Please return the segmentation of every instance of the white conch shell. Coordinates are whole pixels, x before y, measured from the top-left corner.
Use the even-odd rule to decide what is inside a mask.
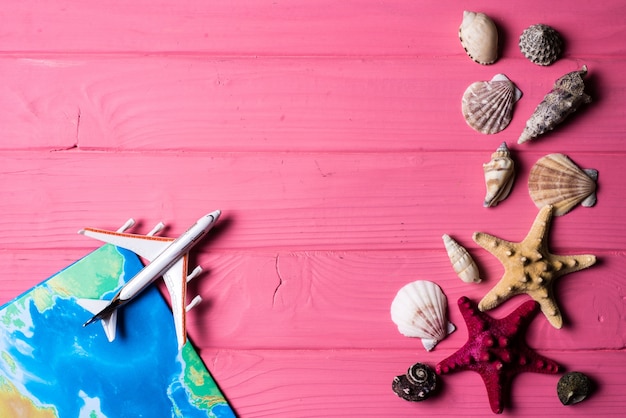
[[[426,350],[431,351],[436,344],[457,328],[447,320],[447,299],[440,287],[432,281],[418,280],[401,287],[391,304],[391,319],[398,327],[399,332],[405,336],[420,338]]]
[[[515,175],[514,161],[510,157],[510,152],[505,142],[503,142],[496,151],[491,155],[491,160],[483,165],[483,169],[485,178],[486,190],[486,195],[483,204],[484,207],[493,207],[508,197],[514,181]]]
[[[587,68],[584,64],[581,70],[571,72],[557,79],[551,91],[542,100],[526,123],[524,130],[518,140],[518,143],[521,144],[541,135],[550,130],[552,130],[574,112],[583,104],[591,103],[591,97],[584,92],[585,85],[583,79],[587,73]]]
[[[554,215],[559,216],[566,214],[579,203],[583,206],[588,207],[593,206],[596,202],[596,191],[598,174],[597,170],[591,169],[581,170],[567,155],[555,153],[547,155],[539,159],[530,170],[528,184],[530,196],[538,208],[551,204],[554,208]]]
[[[462,99],[462,112],[469,126],[479,132],[486,134],[494,134],[500,132],[508,126],[512,118],[513,106],[522,96],[522,92],[503,74],[497,74],[489,81],[481,81],[471,84],[466,90]]]
[[[491,64],[496,61],[498,52],[498,34],[496,26],[492,19],[483,13],[479,13],[468,11],[463,11],[463,19],[459,29],[459,36],[461,43],[469,57],[476,62],[484,65]]]
[[[477,265],[467,250],[447,234],[443,234],[442,239],[451,263],[454,270],[462,281],[468,283],[477,283],[481,282]]]

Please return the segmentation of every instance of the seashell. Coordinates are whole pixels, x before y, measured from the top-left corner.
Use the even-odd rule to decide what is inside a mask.
[[[531,26],[524,30],[519,40],[519,47],[523,55],[533,63],[544,66],[550,65],[558,59],[562,51],[563,42],[561,36],[556,30],[549,26],[544,24],[537,24]]]
[[[483,165],[483,169],[485,178],[486,190],[486,195],[483,204],[484,207],[493,207],[508,197],[514,181],[515,173],[514,161],[510,157],[510,152],[505,142],[503,142],[496,151],[491,156],[491,160]]]
[[[406,336],[420,338],[426,350],[431,351],[436,344],[457,328],[447,320],[447,299],[440,287],[432,281],[418,280],[401,287],[391,304],[391,319],[398,327],[399,332]]]
[[[579,203],[586,207],[592,207],[596,202],[596,192],[598,171],[593,169],[582,170],[570,159],[565,155],[556,153],[547,155],[539,159],[530,170],[528,184],[530,196],[538,208],[548,205],[554,205],[554,215],[559,216],[566,214]]]
[[[463,19],[459,29],[459,36],[461,43],[469,57],[477,63],[485,65],[494,63],[497,59],[498,47],[498,34],[496,26],[492,19],[483,13],[463,11]]]
[[[475,130],[484,134],[494,134],[500,132],[508,126],[512,118],[513,105],[521,98],[522,92],[503,74],[497,74],[489,81],[481,81],[471,84],[466,90],[462,99],[462,112],[468,125]]]
[[[518,140],[519,144],[523,143],[553,129],[562,122],[572,113],[576,111],[582,104],[591,102],[590,96],[584,93],[584,83],[583,78],[587,73],[587,68],[584,64],[581,70],[571,72],[556,80],[552,90],[548,93],[537,107],[527,122],[523,132]]]
[[[592,392],[592,383],[588,377],[583,373],[575,371],[567,373],[560,378],[557,384],[557,392],[559,399],[563,405],[572,405],[582,401]]]
[[[453,268],[461,280],[467,283],[477,283],[481,282],[477,265],[467,250],[447,234],[443,234],[442,238]]]
[[[410,367],[405,375],[395,377],[392,384],[392,390],[400,397],[408,401],[415,402],[422,401],[430,397],[437,387],[437,377],[435,371],[428,365],[421,363],[416,363]]]

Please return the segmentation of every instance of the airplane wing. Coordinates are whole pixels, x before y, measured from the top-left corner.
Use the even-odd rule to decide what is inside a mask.
[[[156,236],[131,234],[92,228],[86,228],[78,232],[86,236],[127,249],[146,259],[151,262],[167,248],[174,239]],[[170,297],[173,316],[179,350],[183,347],[187,341],[186,328],[186,299],[188,255],[186,254],[162,275]],[[102,323],[105,329],[109,328],[109,333],[111,325]]]
[[[86,236],[127,249],[135,253],[141,257],[151,261],[164,251],[164,249],[175,239],[156,236],[149,236],[116,232],[106,230],[91,228],[86,228],[78,232]]]
[[[163,278],[170,297],[172,311],[175,327],[179,350],[184,346],[187,340],[186,327],[186,301],[187,273],[188,255],[184,255],[168,270],[164,274]]]

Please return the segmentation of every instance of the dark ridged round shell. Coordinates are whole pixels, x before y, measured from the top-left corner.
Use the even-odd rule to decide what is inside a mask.
[[[552,64],[560,57],[562,50],[563,42],[559,33],[550,26],[542,24],[537,24],[529,27],[520,35],[519,46],[522,54],[532,62],[539,65],[546,66]]]
[[[430,366],[421,363],[417,363],[410,367],[405,375],[395,377],[392,384],[393,391],[400,397],[408,401],[415,402],[421,401],[427,399],[435,391],[436,387],[437,376],[434,371]]]
[[[591,381],[586,375],[580,372],[570,372],[561,377],[557,385],[557,392],[559,399],[563,405],[572,405],[585,399],[591,393]]]

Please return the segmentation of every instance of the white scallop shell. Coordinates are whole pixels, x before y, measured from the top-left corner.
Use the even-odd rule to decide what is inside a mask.
[[[486,190],[486,195],[483,204],[484,207],[493,207],[506,198],[509,194],[513,184],[515,176],[515,171],[514,162],[510,157],[510,153],[504,141],[497,150],[493,153],[489,162],[483,164],[483,169],[485,178]]]
[[[538,208],[548,205],[554,206],[554,215],[559,216],[566,214],[579,203],[586,207],[593,206],[596,202],[596,194],[598,171],[593,169],[581,170],[567,155],[555,153],[547,155],[538,160],[530,170],[528,184],[530,196]]]
[[[406,336],[420,338],[426,350],[431,351],[436,344],[457,328],[447,320],[447,299],[440,287],[432,281],[419,280],[403,286],[398,292],[391,304],[391,319],[398,327],[399,332]]]
[[[454,270],[462,281],[468,283],[477,283],[481,282],[477,265],[467,250],[447,234],[443,234],[442,239],[451,263]]]
[[[483,13],[478,13],[464,10],[463,19],[459,29],[459,36],[461,43],[469,57],[476,62],[484,65],[491,64],[496,61],[498,52],[498,34],[496,26],[492,19]]]
[[[508,126],[512,118],[513,106],[522,97],[522,92],[503,74],[497,74],[489,81],[481,81],[471,84],[464,93],[462,100],[462,112],[468,125],[477,131],[486,134],[494,134],[500,132]]]

